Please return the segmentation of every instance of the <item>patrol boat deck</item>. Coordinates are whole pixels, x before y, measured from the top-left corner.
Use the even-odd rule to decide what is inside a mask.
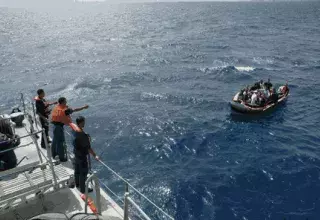
[[[100,187],[101,183],[94,172],[89,176],[86,185],[86,197],[92,198],[94,204],[89,205],[91,202],[81,198],[81,193],[75,188],[69,188],[69,184],[73,182],[73,174],[72,155],[69,155],[70,159],[66,162],[61,162],[51,159],[51,147],[46,143],[48,149],[41,149],[40,144],[41,138],[37,139],[35,135],[41,136],[44,132],[42,130],[34,128],[32,121],[37,122],[37,119],[24,111],[23,115],[25,116],[22,127],[14,127],[15,133],[21,137],[21,144],[14,149],[15,153],[19,162],[18,166],[12,169],[0,172],[0,219],[10,220],[27,219],[86,219],[129,220],[129,205],[132,205],[140,216],[144,219],[150,219],[146,213],[130,198],[128,191],[129,185],[131,190],[135,191],[158,209],[162,214],[163,219],[174,219],[153,203],[146,197],[138,191],[129,183],[104,163],[100,163],[112,172],[112,173],[125,182],[127,190],[124,195],[124,210]],[[95,190],[91,193],[87,194],[88,184]],[[115,195],[107,186],[106,187],[109,191]],[[2,120],[11,120],[10,119],[0,119]]]

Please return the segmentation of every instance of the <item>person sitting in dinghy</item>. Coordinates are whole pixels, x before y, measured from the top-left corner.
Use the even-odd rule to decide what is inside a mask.
[[[281,95],[286,94],[289,90],[288,84],[287,82],[284,86],[280,86],[278,90],[278,93]]]
[[[264,92],[263,94],[260,90],[258,93],[258,104],[261,108],[262,107],[264,106],[266,102],[266,98],[264,94]]]
[[[238,100],[242,101],[243,99],[244,101],[244,95],[245,89],[241,89],[238,96]]]
[[[244,102],[250,101],[249,100],[251,96],[251,93],[249,88],[251,87],[247,86],[244,90],[242,94],[242,99],[239,99]]]
[[[253,105],[257,105],[258,97],[258,96],[257,92],[254,92],[251,97],[251,103],[249,104]]]
[[[279,97],[278,94],[277,94],[275,89],[272,89],[269,97],[268,100],[267,104],[271,104],[273,103],[277,104],[278,102]]]
[[[264,83],[264,86],[266,90],[270,90],[272,87],[273,86],[271,82],[270,83],[270,78],[268,78],[268,81]]]
[[[250,90],[252,91],[260,89],[264,88],[263,87],[263,80],[259,80],[261,81],[257,82],[252,86],[251,86]]]

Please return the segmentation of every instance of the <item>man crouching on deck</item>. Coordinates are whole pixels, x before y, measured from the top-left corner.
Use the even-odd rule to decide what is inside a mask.
[[[85,192],[85,182],[87,179],[88,169],[89,171],[88,163],[88,159],[89,153],[93,155],[93,157],[97,160],[99,160],[99,158],[92,149],[91,147],[90,140],[90,136],[83,131],[83,129],[85,125],[85,119],[83,116],[79,116],[76,120],[76,124],[70,124],[70,126],[74,132],[73,131],[74,136],[73,147],[74,145],[75,165],[75,170],[74,174],[75,182],[77,188],[80,188],[80,192],[84,194]],[[89,192],[93,191],[89,187],[88,192]]]

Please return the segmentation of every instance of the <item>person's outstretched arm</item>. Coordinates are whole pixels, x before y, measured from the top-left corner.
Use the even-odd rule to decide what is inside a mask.
[[[90,108],[88,107],[90,106],[86,105],[85,106],[77,108],[75,108],[74,107],[73,112],[83,111],[82,110]]]
[[[59,103],[56,101],[54,102],[50,102],[46,103],[48,104],[48,106],[54,105]]]

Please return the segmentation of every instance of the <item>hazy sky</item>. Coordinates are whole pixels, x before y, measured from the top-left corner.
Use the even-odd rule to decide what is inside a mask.
[[[0,0],[0,6],[19,7],[29,7],[45,5],[49,6],[50,5],[58,5],[73,4],[74,0]],[[208,1],[238,1],[236,0],[76,0],[79,1],[89,1],[87,2],[100,1],[110,3],[116,3],[131,2],[129,3],[138,2],[176,2],[181,1],[185,2]],[[249,0],[240,0],[243,1],[251,1]]]
[[[45,5],[47,6],[52,5],[58,5],[73,4],[74,0],[0,0],[0,7],[2,6],[21,7],[25,7],[25,6],[29,7]],[[260,1],[258,0],[76,0],[79,1],[86,1],[90,2],[95,1],[101,1],[109,3],[116,3],[131,2],[129,3],[138,2],[185,2],[214,1]],[[306,0],[274,0],[277,1],[308,1]],[[266,1],[274,1],[272,0],[263,0]],[[320,1],[320,0],[312,0],[315,1]]]
[[[202,1],[200,2],[207,1],[240,1],[238,0],[75,0],[78,1],[85,1],[89,2],[96,1],[100,1],[113,3],[122,2],[180,2],[193,2]],[[74,0],[0,0],[0,5],[7,4],[13,5],[14,4],[32,4],[37,3],[41,4],[46,3],[57,3],[57,2],[61,3],[74,2]],[[239,0],[242,1],[252,1],[250,0]],[[264,0],[267,1],[269,0]]]

